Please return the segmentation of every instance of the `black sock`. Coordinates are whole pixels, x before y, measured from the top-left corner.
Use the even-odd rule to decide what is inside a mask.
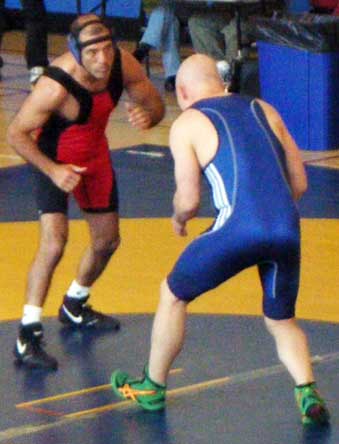
[[[296,384],[296,388],[300,389],[303,388],[311,386],[315,384],[315,381],[313,381],[308,383],[297,385]]]

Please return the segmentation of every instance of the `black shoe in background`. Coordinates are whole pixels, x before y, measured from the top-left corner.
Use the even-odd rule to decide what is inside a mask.
[[[14,349],[15,363],[18,365],[22,365],[30,369],[34,369],[57,370],[58,366],[57,360],[43,350],[43,328],[41,323],[33,323],[26,325],[20,325],[19,334]]]
[[[136,49],[133,53],[133,56],[141,63],[143,62],[145,58],[149,55],[149,50],[150,52],[151,46],[149,45],[144,43],[140,43]]]
[[[175,89],[176,76],[170,76],[165,79],[164,86],[165,90],[169,92],[173,92]]]
[[[63,303],[59,310],[59,318],[60,322],[67,326],[75,328],[86,328],[109,331],[116,331],[120,329],[120,321],[108,315],[93,310],[91,306],[87,304],[88,297],[80,300],[66,296],[64,298]]]

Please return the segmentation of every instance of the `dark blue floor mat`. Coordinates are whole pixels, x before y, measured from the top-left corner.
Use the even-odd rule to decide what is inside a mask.
[[[315,371],[319,386],[332,412],[332,428],[322,430],[303,430],[294,399],[292,381],[278,361],[272,339],[265,330],[262,318],[257,316],[193,315],[188,316],[186,341],[183,351],[174,364],[173,369],[181,370],[169,377],[167,409],[161,414],[145,412],[135,405],[119,406],[120,401],[114,396],[108,384],[112,370],[119,368],[139,376],[148,356],[152,315],[121,316],[122,328],[120,332],[98,336],[94,333],[64,330],[55,318],[46,319],[45,328],[48,351],[59,359],[60,367],[58,372],[46,373],[28,371],[14,366],[10,357],[17,330],[17,322],[2,322],[0,332],[0,347],[3,359],[1,364],[0,383],[2,406],[0,420],[0,443],[13,444],[63,444],[72,442],[86,444],[278,444],[339,444],[339,418],[336,413],[339,408],[339,353],[338,349],[339,325],[307,321],[300,322],[309,337],[312,354],[315,359]],[[119,407],[100,412],[98,408],[113,405]],[[104,386],[102,390],[91,394],[87,389]],[[26,408],[15,408],[19,404],[26,402]],[[179,387],[184,391],[175,394]],[[221,379],[222,383],[212,383]]]
[[[120,214],[122,218],[170,217],[172,213],[172,200],[174,188],[173,162],[168,148],[156,146],[141,146],[112,151],[112,156],[118,179],[120,202]],[[37,215],[34,198],[34,186],[31,174],[31,166],[24,165],[0,170],[0,222],[37,220]],[[310,187],[300,202],[300,210],[302,218],[339,218],[339,170],[307,166]],[[214,211],[210,201],[207,185],[203,182],[202,202],[199,216],[208,217],[214,216]],[[81,214],[72,198],[70,204],[70,217],[76,219],[81,218]]]

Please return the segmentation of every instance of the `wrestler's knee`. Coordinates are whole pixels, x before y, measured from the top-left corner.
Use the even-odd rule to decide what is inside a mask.
[[[265,315],[264,319],[267,330],[274,336],[281,333],[282,332],[287,328],[287,329],[295,325],[295,318],[283,319],[273,319],[266,316]]]
[[[160,295],[162,300],[165,301],[170,304],[177,305],[182,304],[186,304],[188,303],[178,298],[171,290],[168,284],[167,279],[165,279],[161,282],[160,289]]]
[[[94,252],[99,255],[102,256],[108,257],[112,255],[116,250],[119,246],[121,241],[120,236],[114,236],[116,237],[102,238],[98,239],[94,242],[93,247]]]
[[[64,252],[65,246],[67,242],[67,235],[59,234],[61,235],[49,237],[47,241],[47,239],[42,240],[40,246],[39,250],[40,254],[44,256],[47,263],[58,263],[62,257]]]

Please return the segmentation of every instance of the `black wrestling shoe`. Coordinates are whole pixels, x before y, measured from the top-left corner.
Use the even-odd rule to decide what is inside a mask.
[[[45,352],[43,348],[43,344],[42,340],[43,336],[43,328],[41,323],[35,323],[24,326],[20,324],[19,336],[17,339],[15,347],[13,352],[15,357],[15,363],[18,365],[22,365],[30,369],[34,369],[57,370],[58,364],[56,359]]]
[[[73,298],[71,298],[66,295],[62,305],[59,310],[59,320],[65,325],[75,328],[91,328],[99,330],[116,331],[120,329],[120,322],[116,319],[112,317],[93,310],[91,306],[87,304],[88,297],[80,300]]]

